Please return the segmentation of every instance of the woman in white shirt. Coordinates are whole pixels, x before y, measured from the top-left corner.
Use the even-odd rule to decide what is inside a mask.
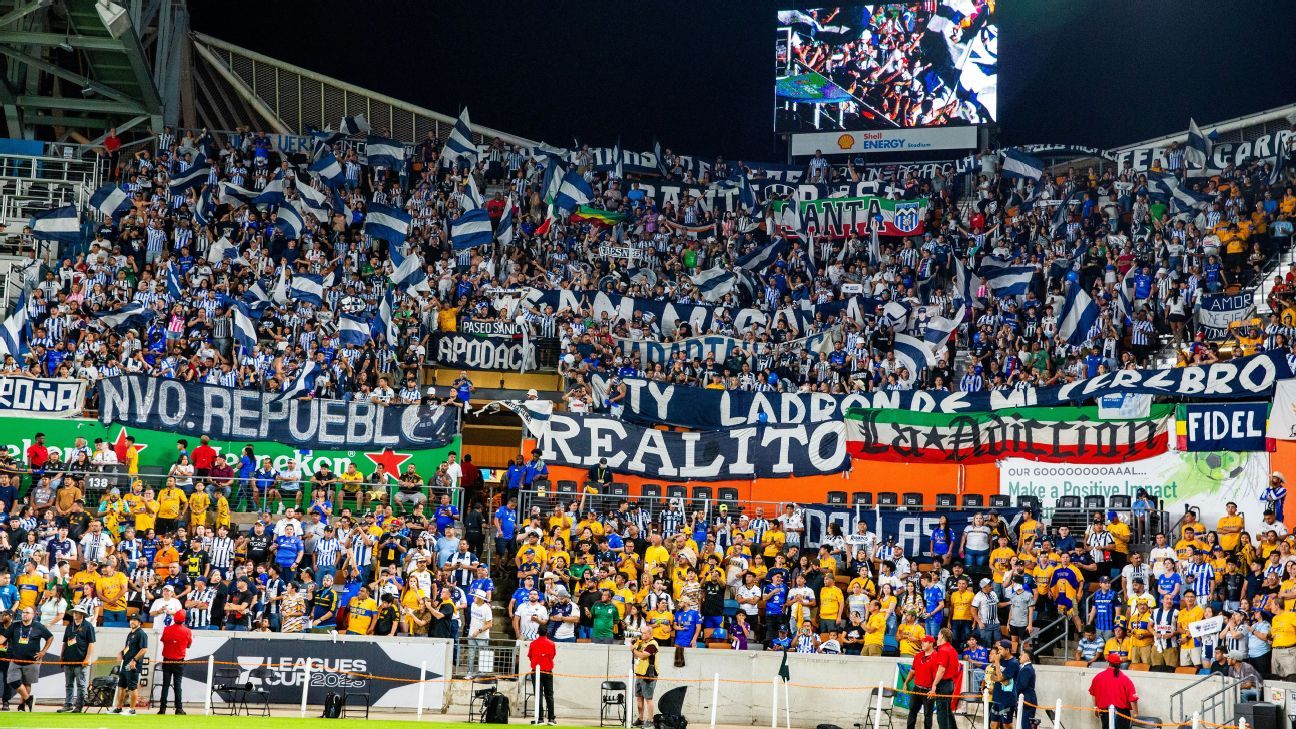
[[[168,475],[175,478],[176,486],[188,494],[192,489],[193,484],[194,466],[191,464],[187,455],[180,455],[177,463],[173,464],[169,471]]]
[[[38,608],[40,622],[48,627],[60,626],[68,610],[68,602],[60,594],[59,590],[55,587],[50,587],[45,590],[44,596]]]

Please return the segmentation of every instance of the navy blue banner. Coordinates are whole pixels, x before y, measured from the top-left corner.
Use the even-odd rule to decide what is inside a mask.
[[[337,450],[341,449],[436,448],[450,443],[458,431],[455,409],[438,406],[385,406],[358,401],[286,399],[277,394],[139,375],[124,375],[101,379],[98,385],[100,420],[106,424],[115,423],[194,436],[207,435],[218,441],[272,441],[302,449]]]
[[[1179,439],[1179,449],[1185,451],[1217,451],[1222,450],[1240,452],[1273,450],[1271,441],[1266,436],[1269,402],[1246,402],[1242,403],[1183,404],[1179,406],[1177,416],[1184,434]]]
[[[814,393],[766,393],[718,390],[635,379],[625,381],[628,391],[624,419],[646,425],[667,424],[701,430],[715,430],[762,422],[773,424],[812,424],[842,420],[847,407],[906,409],[921,412],[955,413],[998,410],[1003,408],[1083,404],[1104,395],[1132,393],[1215,401],[1260,396],[1271,393],[1276,381],[1293,377],[1293,372],[1282,352],[1260,354],[1205,366],[1163,369],[1121,370],[1065,385],[1024,391],[986,391],[971,393],[917,390],[864,392],[841,395]]]
[[[868,523],[869,530],[884,543],[889,539],[901,547],[908,558],[914,559],[915,555],[931,556],[931,532],[937,527],[941,516],[947,517],[953,534],[952,545],[957,560],[957,547],[963,531],[976,513],[985,513],[985,509],[948,509],[932,510],[932,504],[924,505],[927,510],[915,509],[877,508],[870,506],[858,506],[822,504],[806,504],[801,506],[808,547],[817,547],[825,538],[829,524],[838,524],[846,538],[848,550],[852,557],[860,542],[851,538],[860,522]],[[1022,511],[1016,508],[1003,508],[996,511],[1008,523],[1010,533],[1014,533]]]

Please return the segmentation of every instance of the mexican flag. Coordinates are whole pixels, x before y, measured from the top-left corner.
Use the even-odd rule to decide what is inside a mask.
[[[855,459],[937,463],[987,463],[1011,456],[1049,462],[1114,463],[1153,456],[1168,450],[1173,405],[1153,405],[1147,418],[1101,420],[1096,407],[1036,407],[950,414],[915,412],[909,410],[850,408],[845,417],[847,451]]]

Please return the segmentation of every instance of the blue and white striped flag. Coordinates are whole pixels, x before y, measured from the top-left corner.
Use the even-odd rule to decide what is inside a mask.
[[[223,236],[212,243],[209,248],[206,257],[207,261],[213,265],[217,265],[224,261],[240,262],[245,266],[248,262],[239,255],[238,247]]]
[[[134,301],[117,310],[95,313],[96,317],[106,325],[115,329],[123,329],[134,323],[140,323],[147,319],[152,318],[153,312],[148,305],[141,301]]]
[[[463,211],[478,209],[483,206],[483,200],[472,175],[468,175],[467,180],[463,185],[459,197],[460,206]]]
[[[324,291],[323,279],[320,275],[312,274],[295,274],[288,287],[287,295],[289,300],[305,302],[322,307]]]
[[[341,187],[345,182],[343,167],[331,151],[324,149],[317,159],[308,167],[308,171],[317,174],[326,185],[332,187]]]
[[[1135,289],[1135,283],[1134,278],[1136,273],[1139,269],[1139,265],[1133,265],[1126,273],[1121,282],[1118,292],[1121,312],[1125,322],[1132,322],[1134,313]]]
[[[68,243],[78,243],[82,237],[79,219],[76,207],[69,205],[40,212],[33,215],[29,222],[33,237],[37,240],[47,240]]]
[[[1205,169],[1211,153],[1211,140],[1205,135],[1201,131],[1194,119],[1190,118],[1190,123],[1184,155],[1184,159],[1188,164]]]
[[[720,300],[726,295],[734,291],[738,285],[738,278],[736,274],[719,266],[716,266],[691,276],[691,280],[706,301],[713,302]]]
[[[740,177],[739,196],[738,200],[740,209],[749,216],[756,216],[759,212],[759,202],[745,170],[740,170]]]
[[[888,324],[897,332],[906,332],[910,327],[913,312],[910,306],[897,301],[890,301],[884,305],[882,313],[882,318],[884,322]]]
[[[1050,224],[1050,235],[1057,236],[1058,232],[1068,221],[1070,213],[1070,205],[1072,201],[1078,200],[1082,199],[1082,193],[1077,191],[1070,194],[1060,202],[1053,214]]]
[[[23,290],[19,296],[13,314],[8,317],[0,327],[0,359],[5,355],[11,355],[18,359],[25,353],[26,345],[26,331],[28,322],[27,299],[27,291]]]
[[[251,308],[248,304],[238,301],[232,301],[231,306],[233,333],[236,344],[245,352],[250,352],[255,346],[257,342],[257,331]]]
[[[744,269],[755,272],[762,271],[785,253],[789,246],[788,241],[780,237],[763,246],[759,246],[751,252],[735,260],[735,266]]]
[[[967,269],[960,258],[954,257],[954,273],[952,279],[952,288],[951,295],[958,306],[984,308],[984,304],[980,302],[976,295],[978,284],[977,280]]]
[[[338,335],[340,342],[344,345],[351,345],[362,346],[371,339],[371,329],[369,319],[345,313],[341,313],[338,322]]]
[[[382,167],[397,170],[403,169],[406,151],[404,145],[400,141],[377,136],[368,136],[366,143],[367,164],[372,167]]]
[[[89,201],[90,206],[95,209],[102,215],[108,218],[112,218],[124,212],[132,207],[130,194],[118,185],[110,183],[102,186],[92,195]]]
[[[180,274],[179,265],[173,262],[167,269],[167,286],[168,294],[172,302],[180,301],[184,295],[184,289],[182,279]]]
[[[1081,344],[1085,339],[1090,329],[1100,316],[1101,312],[1088,293],[1075,284],[1069,284],[1065,293],[1066,297],[1058,322],[1058,338],[1074,346]]]
[[[967,308],[959,306],[953,319],[940,316],[933,316],[926,321],[923,336],[924,341],[934,348],[942,348],[949,339],[957,330],[964,320]]]
[[[276,213],[275,227],[279,229],[286,239],[298,239],[306,228],[306,222],[301,212],[295,205],[288,203],[280,206]]]
[[[1180,180],[1173,175],[1152,171],[1147,172],[1148,191],[1151,196],[1169,201],[1172,212],[1176,213],[1196,209],[1204,209],[1210,206],[1211,202],[1210,196],[1193,191],[1183,186]]]
[[[1004,149],[1003,153],[1002,171],[1005,177],[1020,178],[1037,180],[1044,175],[1045,164],[1042,160],[1016,149]]]
[[[331,220],[332,214],[329,201],[325,194],[308,184],[303,180],[299,179],[294,185],[299,197],[297,204],[299,212],[313,216],[321,223],[325,223]]]
[[[987,284],[996,297],[1018,296],[1024,296],[1029,290],[1036,271],[1035,266],[1013,266],[1007,261],[988,257],[982,261],[980,272],[987,280]]]
[[[386,241],[393,247],[397,246],[404,242],[408,234],[412,221],[412,217],[401,209],[376,203],[371,203],[365,215],[364,231],[366,235]]]
[[[301,397],[313,390],[315,381],[322,372],[322,368],[313,360],[309,360],[302,365],[298,374],[294,380],[286,386],[277,399],[280,402]]]
[[[476,164],[478,157],[477,149],[473,141],[468,109],[464,108],[451,131],[442,150],[442,162],[446,165],[452,165],[458,158],[466,158],[470,164]]]
[[[194,212],[195,220],[202,226],[206,226],[211,224],[214,207],[212,200],[214,187],[210,186],[206,186],[199,196],[194,208]]]
[[[559,158],[551,157],[545,163],[545,169],[542,184],[542,198],[547,204],[551,204],[556,197],[566,174],[566,166]]]
[[[203,153],[199,152],[188,169],[171,178],[169,185],[170,194],[174,195],[202,185],[206,183],[211,173],[211,167]]]
[[[393,268],[390,278],[391,283],[398,289],[403,289],[418,286],[426,281],[427,277],[422,258],[417,252],[413,251],[403,253],[400,246],[393,244],[388,248]]]
[[[930,345],[926,341],[908,334],[896,333],[893,348],[896,360],[906,368],[910,376],[907,381],[911,382],[915,381],[923,370],[933,367],[936,363],[936,357]]]
[[[255,282],[247,290],[244,295],[244,303],[246,303],[250,315],[255,319],[259,320],[265,310],[273,306],[275,303],[270,294],[266,292],[263,286],[260,282]]]
[[[260,209],[264,209],[271,206],[280,206],[284,204],[286,200],[285,189],[285,181],[280,177],[269,182],[253,200],[251,203]]]
[[[493,233],[489,216],[485,209],[479,208],[464,212],[461,216],[451,221],[450,226],[450,231],[453,247],[457,250],[461,250],[490,244],[493,240]]]
[[[379,309],[379,323],[384,334],[389,351],[395,350],[399,337],[399,329],[394,318],[395,303],[393,289],[388,289],[384,293]]]
[[[251,204],[257,195],[256,191],[241,187],[232,183],[226,182],[221,182],[219,188],[218,201],[222,204],[228,204],[236,207]]]
[[[364,114],[359,115],[345,116],[340,120],[339,127],[339,133],[348,136],[355,136],[364,134],[368,134],[371,128]]]
[[[515,205],[509,200],[496,228],[495,236],[497,241],[501,244],[506,246],[512,243],[514,235],[514,215]]]
[[[568,213],[576,210],[579,205],[589,203],[593,197],[593,192],[589,183],[576,171],[572,170],[565,173],[554,197],[553,208],[557,211]]]

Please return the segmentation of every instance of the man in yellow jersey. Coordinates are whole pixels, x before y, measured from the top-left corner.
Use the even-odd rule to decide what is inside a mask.
[[[881,656],[885,640],[887,617],[886,613],[881,609],[880,602],[876,600],[872,600],[869,605],[869,616],[865,624],[865,632],[861,655],[866,656]]]
[[[376,602],[371,597],[368,586],[361,586],[356,597],[352,598],[348,604],[348,621],[346,633],[350,635],[368,635],[372,634],[378,609]]]
[[[1106,640],[1101,654],[1108,655],[1115,653],[1122,658],[1122,663],[1129,663],[1131,659],[1131,647],[1130,640],[1127,636],[1123,625],[1118,624],[1115,628],[1113,637]]]
[[[103,603],[103,627],[127,627],[127,600],[128,578],[124,573],[116,570],[113,559],[109,559],[104,563],[96,580],[96,593]]]
[[[1240,535],[1245,529],[1245,517],[1238,513],[1238,505],[1231,501],[1226,504],[1226,514],[1218,519],[1216,531],[1219,537],[1219,544],[1226,553],[1234,553],[1240,541]]]

